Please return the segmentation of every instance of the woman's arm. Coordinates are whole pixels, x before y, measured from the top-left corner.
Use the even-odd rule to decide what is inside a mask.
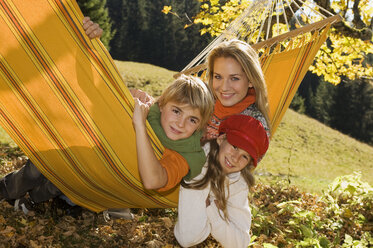
[[[143,103],[150,106],[150,105],[154,104],[155,100],[151,95],[146,92],[139,89],[131,88],[129,90],[133,98],[137,98]]]
[[[100,38],[103,33],[103,28],[102,30],[98,24],[91,21],[90,17],[84,17],[83,22],[83,29],[84,29],[86,34],[90,39],[99,38]]]
[[[166,185],[167,181],[167,171],[165,170],[157,159],[155,155],[148,136],[146,129],[146,118],[149,111],[149,105],[142,103],[139,99],[135,98],[135,106],[133,116],[133,124],[135,131],[136,135],[136,139],[137,155],[139,171],[143,184],[146,189],[157,189],[162,187]]]

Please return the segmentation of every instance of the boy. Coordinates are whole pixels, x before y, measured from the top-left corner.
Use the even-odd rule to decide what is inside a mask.
[[[212,94],[208,87],[199,79],[195,77],[182,75],[177,79],[165,90],[156,103],[149,108],[149,104],[145,104],[135,98],[135,106],[133,118],[133,123],[136,134],[136,142],[139,171],[145,188],[150,189],[156,189],[159,191],[165,191],[174,187],[180,182],[183,177],[188,180],[199,174],[206,159],[200,144],[202,133],[212,113],[214,104],[214,99]],[[145,124],[146,116],[155,133],[165,147],[165,151],[161,159],[157,161],[148,136]]]

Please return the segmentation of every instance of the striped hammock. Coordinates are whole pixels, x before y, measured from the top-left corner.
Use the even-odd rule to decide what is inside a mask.
[[[35,0],[31,1],[19,0],[0,0],[0,7],[0,117],[1,125],[44,175],[50,180],[74,202],[94,211],[101,211],[109,208],[132,207],[168,207],[177,205],[178,190],[161,195],[152,191],[145,191],[138,175],[134,129],[132,123],[133,100],[109,54],[99,41],[87,39],[82,28],[83,15],[74,0]],[[149,127],[154,149],[159,157],[164,149]]]
[[[108,208],[167,207],[176,207],[178,198],[178,188],[161,194],[143,189],[137,167],[135,137],[132,121],[133,100],[110,56],[100,41],[88,39],[84,34],[81,23],[83,16],[74,0],[0,0],[0,124],[43,174],[74,202],[93,211],[99,212]],[[327,27],[320,31],[316,31],[309,40],[302,40],[284,50],[271,46],[263,46],[261,59],[268,86],[272,125],[276,127],[321,44],[326,40]],[[154,150],[159,158],[164,150],[148,124],[148,130]]]

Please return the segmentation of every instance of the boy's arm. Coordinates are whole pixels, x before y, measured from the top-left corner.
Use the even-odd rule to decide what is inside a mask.
[[[165,168],[164,169],[157,159],[155,155],[148,136],[146,129],[146,118],[149,111],[149,105],[141,103],[136,97],[135,101],[135,105],[133,117],[133,123],[136,134],[136,142],[138,163],[139,171],[143,184],[146,189],[157,189],[162,187],[166,185],[167,181],[167,172]]]
[[[158,161],[161,163],[162,167],[164,167],[167,172],[167,184],[160,188],[156,190],[160,192],[169,190],[177,186],[183,178],[183,177],[187,175],[189,170],[189,166],[187,162],[184,157],[175,151],[166,148],[163,153],[163,154],[162,158]]]

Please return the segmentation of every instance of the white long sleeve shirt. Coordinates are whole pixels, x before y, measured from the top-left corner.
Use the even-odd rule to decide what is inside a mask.
[[[230,248],[248,247],[250,240],[251,214],[248,201],[249,188],[239,172],[233,173],[228,176],[229,184],[228,183],[229,191],[226,187],[226,192],[229,193],[227,204],[227,211],[229,219],[226,221],[220,216],[224,216],[222,211],[217,208],[214,201],[214,196],[209,186],[201,190],[191,189],[180,187],[178,210],[178,219],[175,226],[174,231],[175,236],[181,246],[188,247],[201,243],[211,234],[223,247]],[[207,170],[207,163],[200,174],[193,180],[198,180],[204,176]],[[206,208],[206,199],[209,198],[211,203]],[[204,149],[209,150],[208,144]]]

